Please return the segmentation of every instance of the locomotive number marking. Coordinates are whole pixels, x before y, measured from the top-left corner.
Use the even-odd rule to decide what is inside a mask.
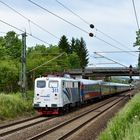
[[[54,93],[58,92],[58,88],[56,88],[52,87],[52,92]]]

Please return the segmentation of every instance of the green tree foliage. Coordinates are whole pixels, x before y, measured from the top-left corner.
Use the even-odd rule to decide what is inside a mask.
[[[59,49],[60,47],[61,52],[66,52],[67,54],[71,53],[71,51],[69,43],[67,37],[64,35],[63,35],[60,40],[58,44]]]
[[[86,44],[83,38],[82,37],[79,39],[72,38],[71,43],[69,43],[67,37],[64,35],[63,35],[60,40],[58,46],[62,52],[67,52],[65,53],[70,54],[72,55],[68,55],[72,58],[68,59],[71,61],[69,62],[74,64],[73,66],[70,64],[74,69],[75,67],[78,68],[78,67],[83,69],[87,66],[88,62],[88,52],[86,48]],[[74,57],[76,61],[75,62],[75,64],[73,60],[75,60],[72,57]]]
[[[140,31],[139,29],[137,32],[136,30],[136,42],[134,43],[134,47],[137,46],[139,47],[138,49],[140,50]],[[140,54],[139,52],[138,63],[138,67],[140,70]]]
[[[69,53],[69,57],[70,69],[80,68],[80,61],[78,55],[74,52],[70,54]]]
[[[139,46],[140,48],[139,44],[140,46],[140,30],[136,31],[136,43],[135,41],[134,46]]]
[[[80,67],[83,69],[87,66],[88,62],[88,52],[86,48],[86,44],[84,40],[83,39],[82,37],[79,41],[79,39],[76,39],[75,43],[75,47],[74,50],[78,56],[80,61]]]
[[[0,60],[6,59],[7,56],[8,58],[6,51],[6,50],[0,43]]]
[[[0,90],[3,91],[11,92],[17,90],[17,86],[18,80],[19,70],[17,66],[15,61],[9,60],[2,60],[4,61],[0,61]]]
[[[22,43],[20,39],[18,39],[18,35],[13,31],[9,31],[11,32],[8,32],[4,38],[2,39],[4,39],[4,43],[3,44],[6,49],[7,53],[11,58],[16,59],[20,59],[21,53]]]
[[[52,45],[48,47],[39,44],[35,46],[27,48],[27,54],[26,52],[27,60],[26,62],[28,87],[29,90],[32,86],[33,88],[34,80],[35,78],[43,75],[57,73],[61,73],[66,71],[69,69],[79,68],[83,68],[87,65],[88,61],[88,57],[87,59],[88,54],[86,49],[86,45],[82,37],[79,41],[79,39],[76,39],[72,38],[72,42],[70,44],[66,36],[62,36],[58,44],[58,46]],[[18,37],[18,36],[15,32],[11,31],[4,35],[6,36],[0,37],[0,85],[0,91],[5,91],[10,92],[19,90],[18,81],[19,81],[20,65],[21,65],[19,59],[20,61],[21,56],[22,42]],[[64,52],[66,53],[62,55],[62,56],[56,59],[53,59],[63,53]]]
[[[19,89],[18,84],[17,84],[19,80],[19,63],[21,52],[21,46],[22,44],[20,38],[19,40],[15,32],[11,31],[10,30],[4,37],[0,37],[0,91],[4,91],[8,92],[15,91]]]
[[[33,83],[35,78],[40,76],[41,75],[53,74],[58,73],[64,72],[71,68],[71,67],[74,68],[74,66],[77,67],[77,62],[76,62],[72,64],[72,61],[76,61],[74,60],[78,59],[76,54],[74,55],[65,53],[65,54],[58,58],[54,60],[53,59],[58,56],[62,53],[59,47],[51,45],[51,46],[46,48],[44,45],[37,45],[34,47],[28,48],[27,53],[27,71],[28,75],[29,87],[32,87]],[[44,64],[46,65],[41,65]]]
[[[70,47],[71,45],[71,52],[74,52],[75,50],[75,45],[76,41],[75,38],[72,38],[71,43]]]

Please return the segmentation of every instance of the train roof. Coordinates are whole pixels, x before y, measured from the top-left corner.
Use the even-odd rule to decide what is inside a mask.
[[[60,81],[58,80],[72,81],[78,82],[78,81],[85,85],[86,85],[90,84],[88,85],[93,84],[98,84],[110,86],[131,86],[128,84],[117,83],[111,82],[105,82],[101,80],[96,80],[82,79],[76,79],[63,77],[59,77],[55,76],[56,77],[51,76],[53,77],[49,76],[51,77],[41,77],[34,79],[37,80],[56,80]]]
[[[81,82],[86,85],[89,84],[99,84],[103,82],[102,80],[95,80],[83,79],[76,79],[79,80]]]
[[[114,86],[131,86],[128,84],[117,83],[111,82],[104,82],[101,84],[105,85]]]
[[[52,77],[54,76],[50,77],[52,76],[48,77],[41,77],[34,79],[37,80],[59,80],[57,81],[61,80],[72,81],[79,81],[79,80],[71,78],[61,77],[56,77],[58,76]]]

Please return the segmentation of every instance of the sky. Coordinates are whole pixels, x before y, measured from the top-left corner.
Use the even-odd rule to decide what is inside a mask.
[[[46,48],[50,44],[57,45],[62,35],[66,35],[69,41],[71,41],[72,37],[80,39],[82,36],[85,41],[87,49],[89,53],[89,67],[120,67],[132,65],[133,67],[137,66],[138,58],[138,53],[134,52],[107,53],[105,52],[128,51],[137,51],[139,47],[133,47],[133,43],[134,43],[136,39],[136,32],[138,29],[136,22],[132,0],[95,0],[57,0],[60,2],[82,18],[84,21],[74,14],[63,7],[55,0],[31,0],[38,4],[47,9],[53,13],[73,24],[73,25],[66,22],[33,4],[27,0],[0,0],[0,36],[4,36],[6,32],[10,31],[14,31],[18,34],[20,39],[21,37],[20,35],[22,32],[1,22],[3,21],[24,31],[46,42]],[[27,47],[31,47],[37,44],[44,44],[44,42],[38,40],[28,35],[27,38]],[[138,18],[140,24],[140,0],[135,0],[135,5]],[[10,9],[5,4],[11,7],[27,18],[26,19],[21,16]],[[35,26],[31,21],[40,26],[45,30],[42,30]],[[96,27],[92,30],[88,24],[92,24]],[[87,33],[94,33],[95,37],[90,37]],[[46,31],[50,32],[51,34],[47,33]],[[93,53],[97,51],[97,54]],[[111,60],[104,59],[106,58]],[[112,38],[108,38],[108,36]]]

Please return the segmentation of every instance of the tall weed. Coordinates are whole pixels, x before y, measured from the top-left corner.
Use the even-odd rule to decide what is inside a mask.
[[[4,120],[10,118],[15,118],[19,116],[24,115],[28,113],[32,113],[34,112],[32,106],[32,100],[31,96],[29,99],[23,99],[19,93],[15,94],[6,94],[2,93],[1,95],[0,93],[0,120]]]
[[[132,137],[132,132],[137,133],[137,134],[133,134],[133,138],[134,137],[136,136],[138,140],[138,133],[139,131],[140,133],[140,129],[139,128],[136,132],[134,127],[138,126],[140,126],[136,124],[136,117],[140,122],[140,94],[138,94],[128,103],[127,103],[123,109],[109,122],[107,127],[105,131],[101,133],[101,135],[97,138],[100,140],[133,140],[129,137]],[[129,135],[127,134],[130,133]],[[129,138],[131,139],[128,139]]]

